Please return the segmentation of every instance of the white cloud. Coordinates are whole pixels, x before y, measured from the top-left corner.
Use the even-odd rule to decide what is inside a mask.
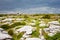
[[[3,11],[6,13],[19,13],[17,12],[22,13],[60,13],[60,9],[56,8],[46,7],[38,7],[34,8],[24,9],[19,8],[15,9],[12,11]]]
[[[26,9],[23,11],[21,12],[28,13],[60,13],[60,9],[56,8],[46,7],[39,7],[35,8],[32,8]]]

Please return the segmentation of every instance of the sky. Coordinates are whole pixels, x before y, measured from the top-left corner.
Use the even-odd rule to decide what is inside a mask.
[[[0,0],[0,13],[60,13],[60,0]]]

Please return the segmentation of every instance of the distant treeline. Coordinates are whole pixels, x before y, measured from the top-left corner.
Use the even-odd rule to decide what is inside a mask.
[[[0,17],[7,16],[18,16],[16,15],[21,16],[26,16],[24,15],[33,16],[42,16],[46,15],[53,16],[60,16],[60,14],[55,13],[57,14],[22,14],[16,13],[18,14],[0,14]]]

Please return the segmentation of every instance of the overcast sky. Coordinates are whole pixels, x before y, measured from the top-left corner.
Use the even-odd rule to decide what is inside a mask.
[[[0,0],[0,13],[18,13],[16,12],[23,13],[60,13],[60,0]]]

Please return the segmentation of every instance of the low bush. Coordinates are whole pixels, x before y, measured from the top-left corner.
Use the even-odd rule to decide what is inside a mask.
[[[15,27],[21,25],[26,25],[26,23],[24,22],[16,22],[14,23],[10,26]]]

